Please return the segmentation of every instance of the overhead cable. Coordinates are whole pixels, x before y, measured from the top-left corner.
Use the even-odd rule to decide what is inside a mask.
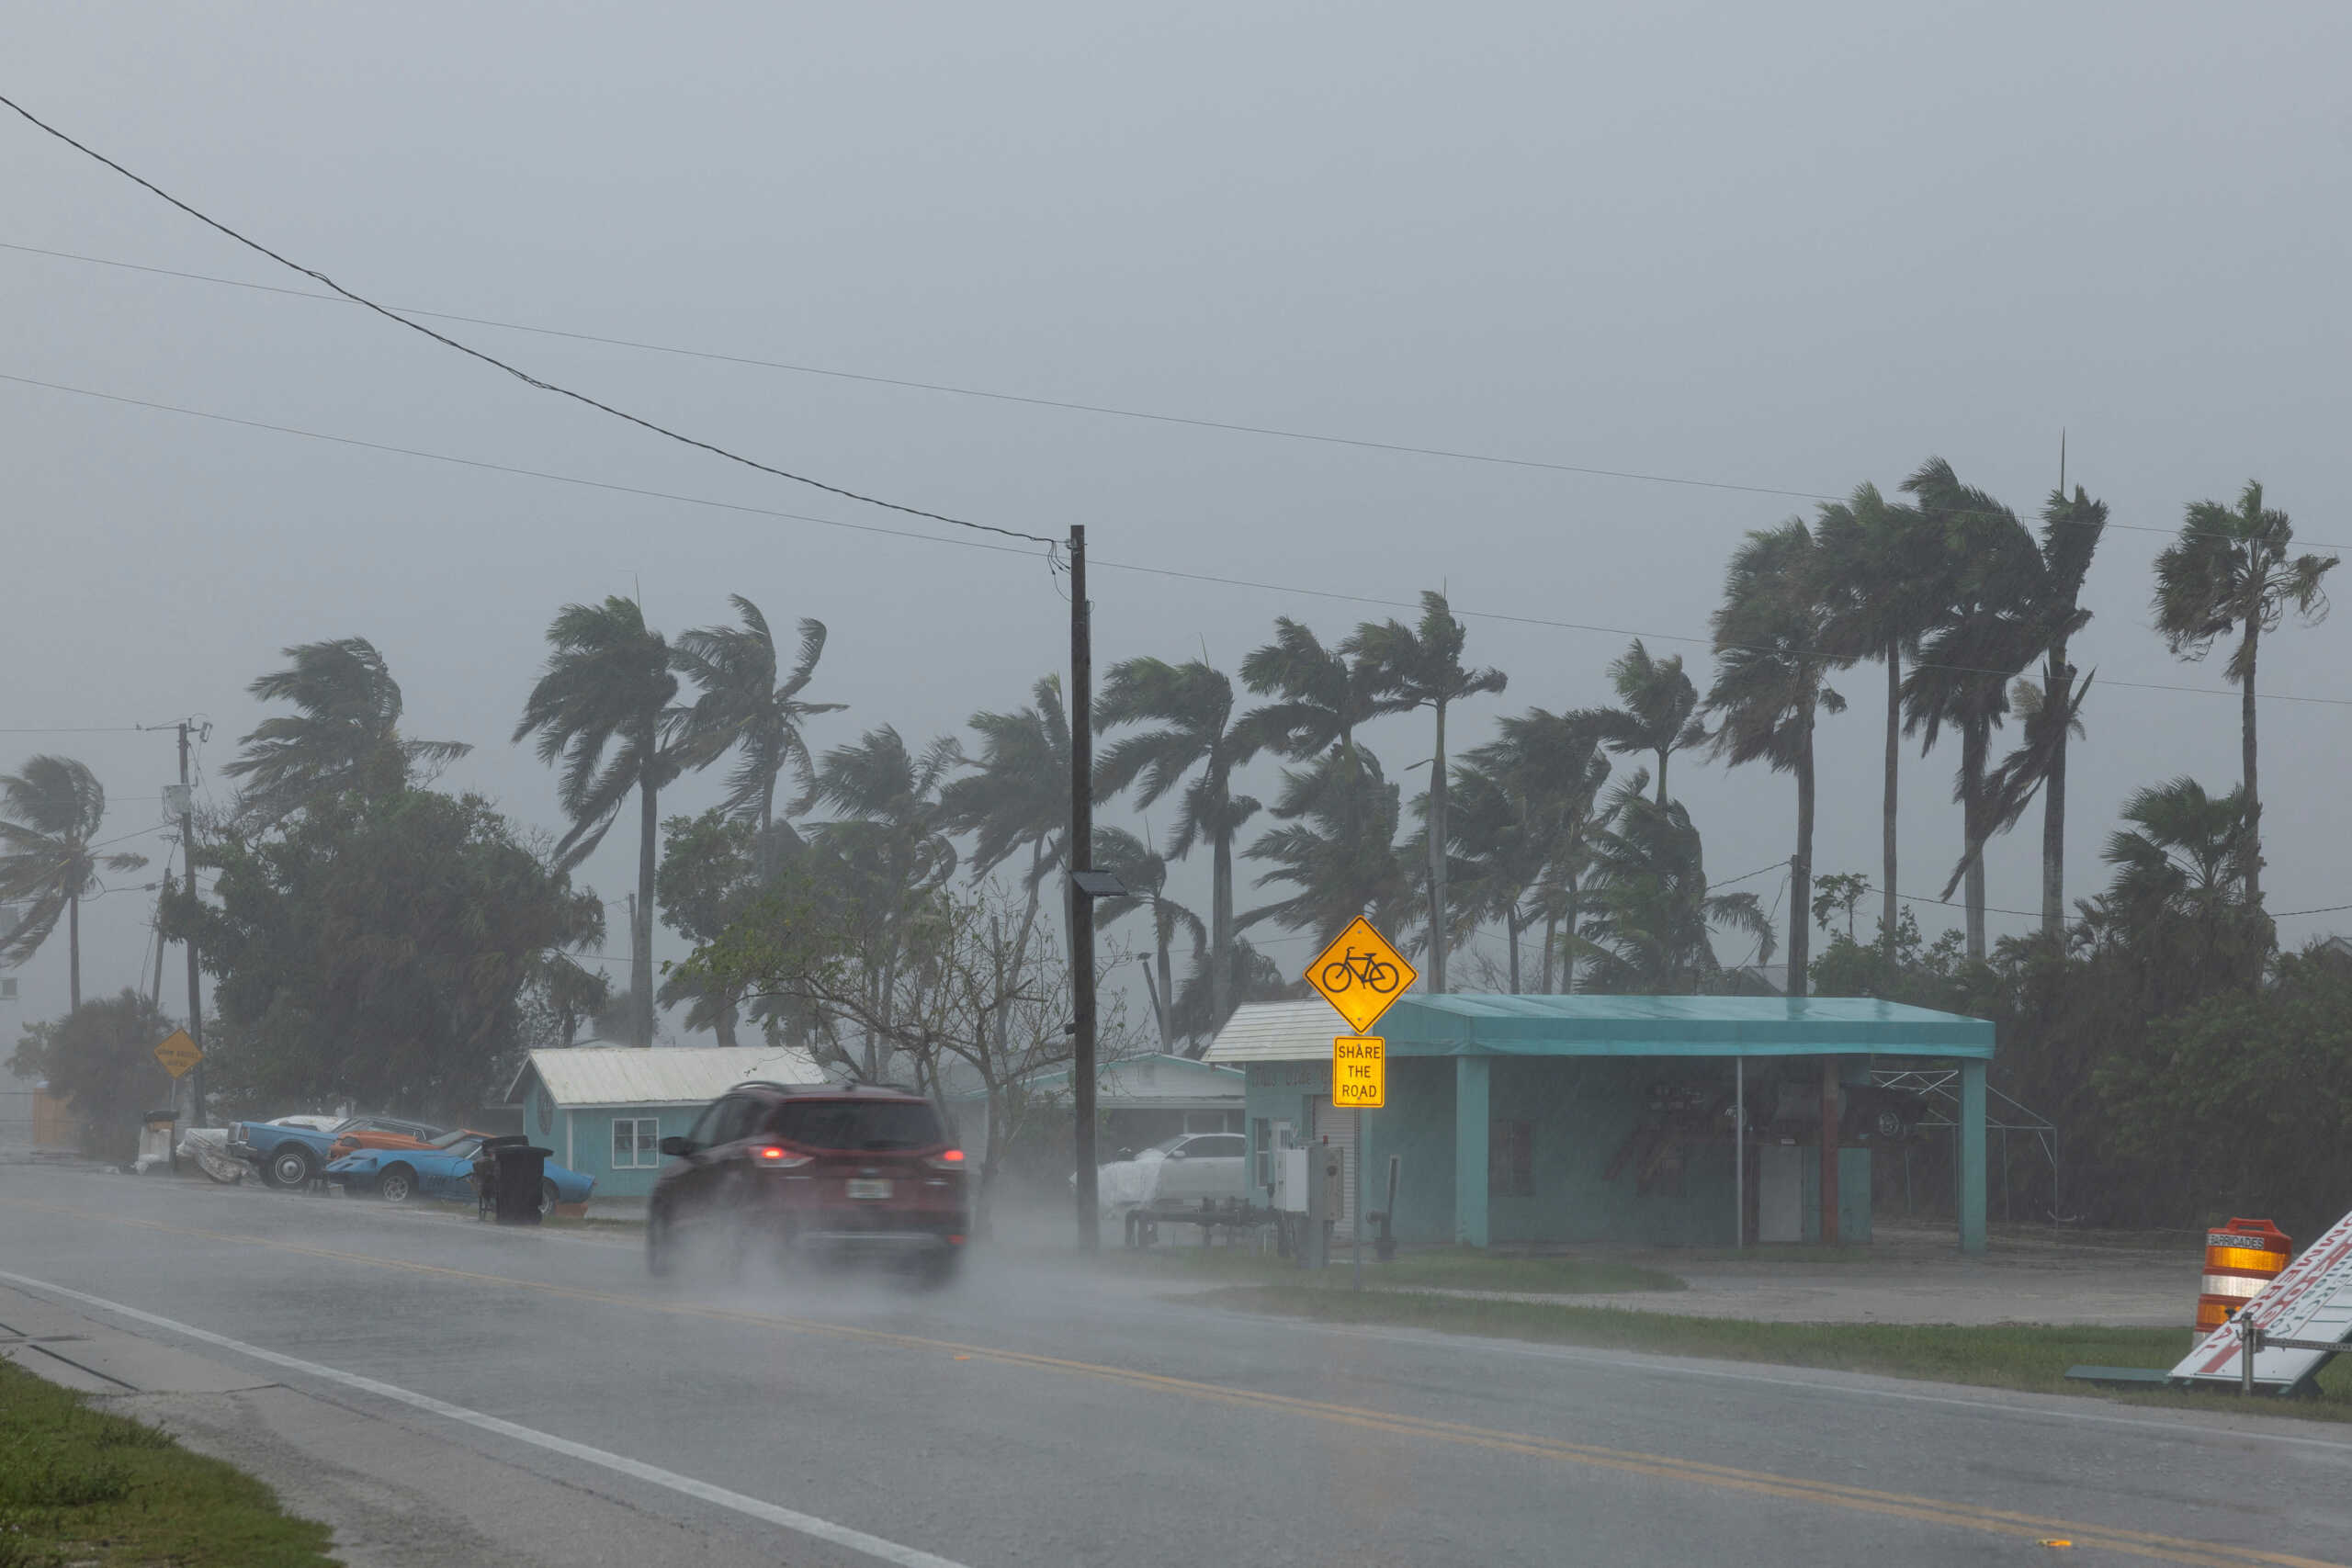
[[[563,397],[669,439],[754,469],[852,501],[961,527],[1049,546],[1057,540],[886,500],[763,462],[628,412],[567,387],[543,379],[344,287],[323,272],[297,263],[210,216],[42,119],[2,94],[0,102],[36,128],[135,183],[170,205],[250,250],[317,282],[339,296],[443,345],[508,374],[531,388]]]

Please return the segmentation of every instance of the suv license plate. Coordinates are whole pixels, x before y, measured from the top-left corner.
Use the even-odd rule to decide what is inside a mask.
[[[888,1179],[852,1179],[846,1181],[846,1196],[853,1200],[887,1200],[892,1195],[892,1182]]]

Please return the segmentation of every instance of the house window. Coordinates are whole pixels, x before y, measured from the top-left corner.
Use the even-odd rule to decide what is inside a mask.
[[[1532,1168],[1532,1123],[1526,1121],[1496,1119],[1489,1122],[1489,1194],[1493,1196],[1532,1196],[1534,1192]]]
[[[613,1123],[612,1169],[653,1168],[659,1164],[658,1142],[658,1120],[653,1118],[616,1118]]]

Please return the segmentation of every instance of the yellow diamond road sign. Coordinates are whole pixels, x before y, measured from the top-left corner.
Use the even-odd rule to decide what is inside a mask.
[[[1381,1109],[1385,1107],[1385,1042],[1381,1037],[1347,1035],[1334,1038],[1331,1103],[1336,1108]]]
[[[154,1055],[175,1079],[181,1077],[194,1068],[202,1058],[201,1052],[186,1030],[176,1030],[155,1047]]]
[[[1339,1011],[1357,1035],[1364,1035],[1385,1010],[1419,976],[1398,950],[1360,916],[1309,965],[1304,977]]]

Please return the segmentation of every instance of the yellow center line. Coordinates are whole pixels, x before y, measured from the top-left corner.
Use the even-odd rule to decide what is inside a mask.
[[[0,1199],[7,1205],[198,1238],[545,1294],[580,1302],[807,1334],[1089,1378],[1208,1402],[1306,1416],[1331,1425],[1674,1481],[2029,1540],[2067,1536],[2077,1548],[2102,1547],[2148,1559],[2217,1568],[2344,1568],[2320,1560],[2114,1527],[2091,1525],[1964,1503],[1724,1466],[1645,1451],[1611,1449],[1034,1353],[842,1324],[619,1293],[314,1246],[258,1235],[214,1231],[20,1199]]]

